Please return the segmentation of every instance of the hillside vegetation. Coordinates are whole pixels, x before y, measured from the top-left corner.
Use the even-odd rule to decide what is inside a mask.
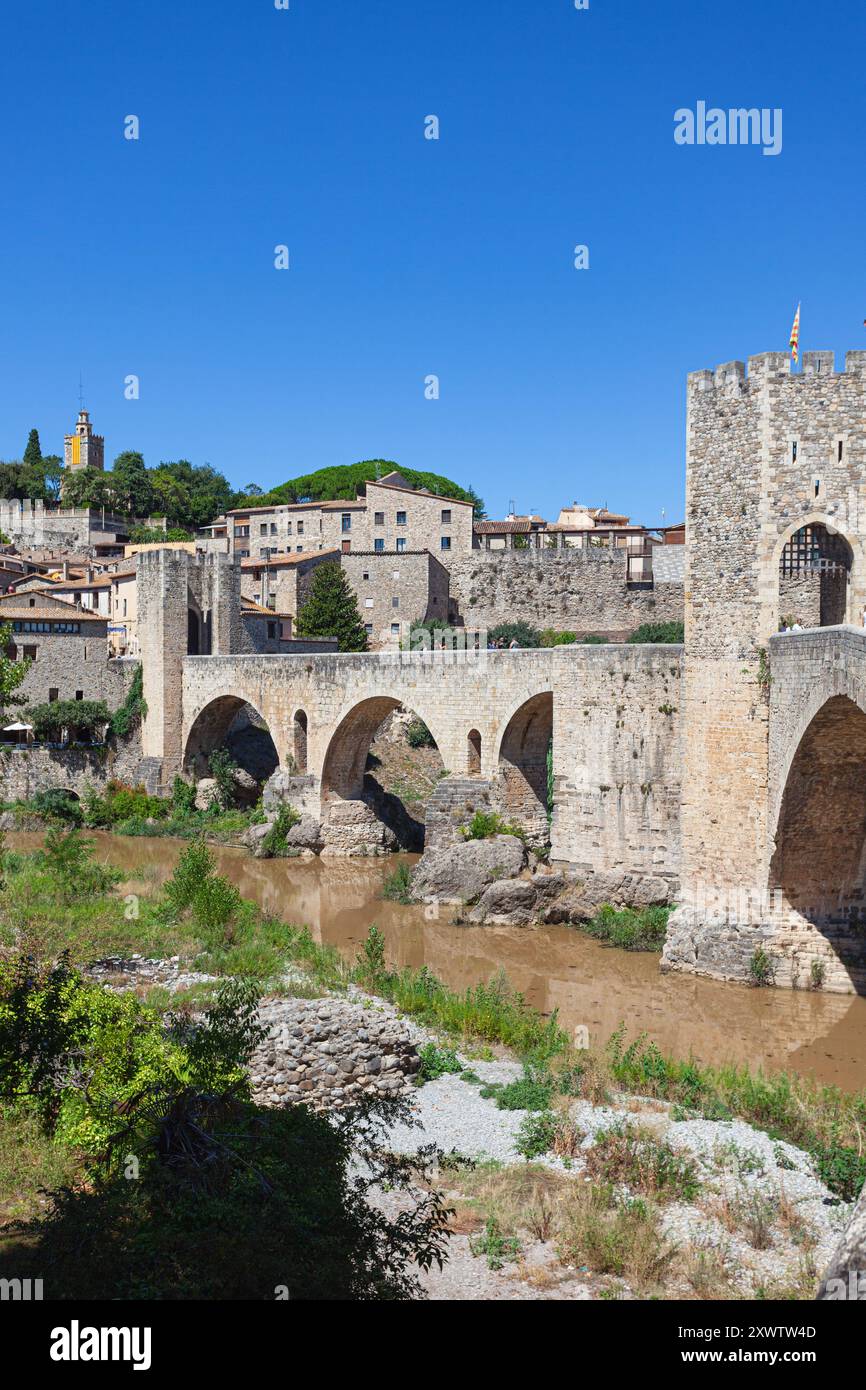
[[[446,497],[473,502],[476,519],[484,515],[484,503],[471,487],[463,488],[448,478],[434,473],[405,468],[391,461],[381,460],[367,460],[348,465],[328,467],[288,480],[259,497],[250,497],[247,501],[256,506],[313,501],[350,500],[355,498],[359,485],[398,470],[412,485]]]

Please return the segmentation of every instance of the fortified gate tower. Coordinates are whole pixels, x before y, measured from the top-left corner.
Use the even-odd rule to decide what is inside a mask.
[[[672,917],[663,965],[730,978],[745,978],[757,948],[773,949],[782,961],[793,954],[781,927],[773,867],[778,811],[769,792],[773,661],[768,641],[785,619],[806,629],[848,623],[861,627],[866,594],[866,352],[848,352],[845,372],[835,372],[833,352],[804,352],[802,373],[792,374],[787,354],[774,352],[723,365],[689,375],[687,411],[687,538],[685,579],[684,758],[682,802],[682,905]],[[796,634],[773,641],[773,654],[783,644],[786,664],[802,647]]]

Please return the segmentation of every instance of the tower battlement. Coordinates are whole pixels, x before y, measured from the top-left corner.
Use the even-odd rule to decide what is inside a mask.
[[[770,351],[751,356],[746,363],[736,360],[720,364],[713,369],[699,370],[689,373],[687,380],[689,392],[721,391],[731,395],[751,385],[762,385],[768,381],[787,379],[794,383],[807,381],[817,377],[866,376],[866,350],[851,350],[846,353],[844,371],[836,372],[834,350],[813,350],[802,353],[802,372],[792,372],[790,354],[784,351]]]

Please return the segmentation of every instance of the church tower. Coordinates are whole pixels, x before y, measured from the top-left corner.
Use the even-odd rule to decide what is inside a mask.
[[[79,413],[74,433],[65,436],[64,447],[64,465],[67,470],[75,470],[86,467],[104,470],[104,438],[94,434],[88,411],[82,408]]]

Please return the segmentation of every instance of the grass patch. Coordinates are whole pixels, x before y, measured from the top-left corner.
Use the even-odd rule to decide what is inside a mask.
[[[394,871],[384,880],[382,893],[385,899],[407,905],[411,904],[413,900],[411,889],[411,871],[408,865],[401,862]]]
[[[603,905],[596,916],[589,922],[580,925],[580,931],[611,946],[630,951],[645,951],[660,952],[663,948],[669,915],[672,909],[668,907],[652,907],[638,910],[629,908],[619,910],[609,905]]]
[[[694,1161],[687,1156],[679,1154],[668,1144],[623,1123],[599,1134],[594,1145],[586,1153],[587,1171],[593,1179],[603,1184],[624,1184],[636,1192],[663,1202],[673,1201],[690,1202],[698,1195],[701,1186]]]

